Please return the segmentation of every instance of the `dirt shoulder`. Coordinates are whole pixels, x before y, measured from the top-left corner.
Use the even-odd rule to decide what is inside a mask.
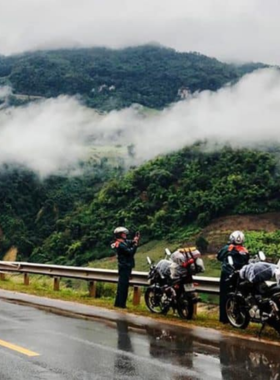
[[[272,232],[280,229],[280,212],[268,213],[256,215],[238,215],[226,216],[218,218],[212,221],[207,227],[203,229],[199,235],[206,239],[209,244],[207,249],[208,253],[216,252],[227,242],[229,234],[234,230],[251,231],[257,231]]]

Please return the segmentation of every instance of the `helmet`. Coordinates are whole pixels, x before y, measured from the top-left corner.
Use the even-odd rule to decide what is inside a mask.
[[[233,232],[232,232],[229,238],[230,243],[235,244],[236,244],[240,245],[244,243],[245,239],[245,237],[242,231],[235,231]]]
[[[128,228],[127,230],[125,227],[118,227],[114,230],[114,234],[117,236],[120,236],[122,233],[129,234]]]

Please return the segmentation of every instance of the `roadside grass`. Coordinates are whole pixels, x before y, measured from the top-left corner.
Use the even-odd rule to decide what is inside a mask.
[[[158,241],[154,240],[138,248],[135,258],[135,266],[134,270],[138,271],[149,272],[149,265],[147,262],[148,255],[152,261],[156,263],[161,260],[165,258],[165,248],[168,248],[172,252],[177,249],[180,245],[177,243],[172,243],[165,241]],[[202,276],[220,277],[221,267],[221,263],[217,260],[215,255],[214,254],[210,255],[202,255],[203,260],[205,268],[205,272],[200,274]],[[113,257],[96,260],[89,263],[89,266],[94,268],[113,269],[117,269],[117,260],[115,255]]]
[[[139,247],[136,254],[135,259],[135,265],[136,265],[134,269],[137,271],[141,271],[145,272],[149,271],[149,266],[147,262],[147,256],[149,256],[153,262],[157,262],[160,260],[165,258],[165,248],[169,248],[172,252],[180,245],[177,243],[172,243],[165,241],[161,241],[153,240]],[[112,257],[101,259],[90,262],[89,266],[94,268],[113,269],[117,269],[117,261],[115,256]]]
[[[61,280],[60,285],[60,291],[53,291],[53,280],[44,276],[34,275],[30,275],[30,283],[28,286],[23,284],[23,280],[22,276],[8,274],[5,280],[0,280],[0,288],[6,290],[24,293],[54,299],[68,301],[115,310],[114,306],[114,300],[116,289],[116,285],[98,283],[97,290],[97,298],[90,297],[88,291],[86,281],[78,280]],[[144,301],[143,292],[142,295],[140,305],[134,306],[132,303],[132,291],[130,291],[127,304],[128,308],[124,312],[152,318],[156,320],[174,325],[185,327],[187,326],[192,327],[196,326],[204,328],[211,328],[233,336],[241,336],[250,339],[258,339],[258,333],[260,329],[260,325],[256,324],[250,324],[246,330],[237,330],[228,325],[221,324],[218,320],[218,310],[217,305],[214,305],[211,300],[207,299],[207,302],[198,303],[198,312],[194,319],[189,321],[180,319],[178,316],[170,312],[165,316],[151,313],[147,308]],[[262,335],[262,340],[267,340],[279,342],[279,335],[272,329],[267,326]],[[218,298],[216,297],[216,304]]]
[[[200,274],[199,275],[199,276],[214,277],[220,277],[221,269],[221,263],[216,259],[215,255],[203,255],[202,257],[204,262],[205,270],[206,271]]]

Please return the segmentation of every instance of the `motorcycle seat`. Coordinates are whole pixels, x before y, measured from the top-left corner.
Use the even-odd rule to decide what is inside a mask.
[[[172,284],[176,284],[182,282],[184,282],[185,279],[188,278],[188,274],[183,274],[185,275],[178,276],[180,277],[170,278],[172,282]]]
[[[251,286],[249,285],[253,285],[249,282],[250,281],[244,280],[240,282],[239,285],[240,288],[249,287]]]

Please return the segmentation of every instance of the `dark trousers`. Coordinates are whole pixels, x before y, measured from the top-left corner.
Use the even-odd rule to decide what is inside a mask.
[[[228,298],[229,290],[229,285],[227,281],[226,280],[228,279],[229,275],[229,273],[222,270],[221,274],[220,283],[220,298],[219,307],[220,313],[219,318],[220,322],[224,323],[228,323],[228,318],[226,312],[226,303]]]
[[[116,297],[115,302],[115,306],[117,307],[126,308],[126,304],[128,293],[129,285],[129,281],[132,269],[131,267],[123,266],[119,266],[118,270],[119,274],[118,284]]]

